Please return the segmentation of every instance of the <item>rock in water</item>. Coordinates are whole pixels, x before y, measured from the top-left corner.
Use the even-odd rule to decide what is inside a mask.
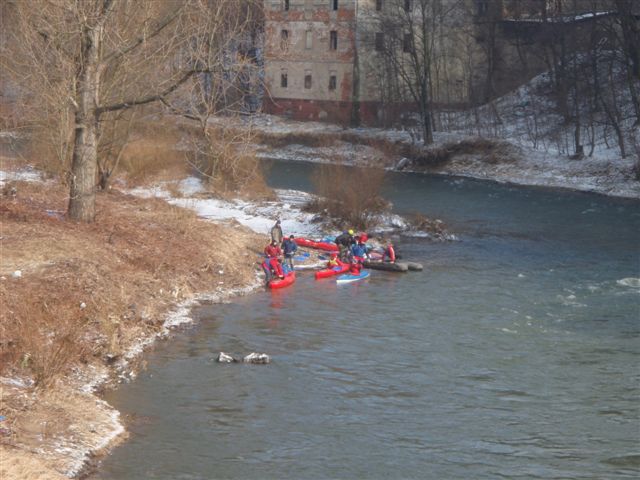
[[[229,355],[224,352],[220,352],[216,360],[217,362],[222,363],[229,363],[238,362],[235,358],[230,355]]]
[[[266,364],[270,363],[270,358],[267,354],[261,353],[252,352],[244,357],[243,360],[244,363],[262,364]]]
[[[409,271],[422,271],[423,269],[423,265],[419,263],[415,262],[406,262]]]

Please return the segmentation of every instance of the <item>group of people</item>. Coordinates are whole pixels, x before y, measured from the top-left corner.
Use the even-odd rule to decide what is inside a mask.
[[[275,278],[283,279],[286,273],[294,268],[294,256],[298,248],[294,235],[284,238],[281,226],[281,221],[277,220],[270,231],[271,241],[264,250],[265,259],[262,264],[267,283]],[[356,236],[354,230],[350,229],[335,237],[335,241],[339,251],[330,255],[328,267],[338,266],[341,262],[350,264],[349,273],[356,275],[360,274],[364,261],[370,258],[366,243],[369,236],[364,232]],[[381,257],[383,261],[395,262],[396,258],[394,247],[388,242]]]
[[[339,249],[339,254],[331,256],[337,266],[339,258],[341,262],[350,263],[350,273],[357,275],[361,271],[364,261],[370,258],[366,243],[369,236],[365,233],[361,233],[356,236],[354,230],[350,229],[335,237],[335,242]],[[382,255],[382,261],[386,260],[394,263],[396,258],[393,245],[388,242]]]
[[[283,279],[285,275],[285,268],[287,271],[294,270],[293,257],[298,248],[293,234],[284,239],[280,220],[277,220],[270,232],[271,236],[271,241],[264,250],[265,259],[261,265],[265,273],[267,283],[274,278],[278,278]],[[284,269],[281,258],[285,263]]]

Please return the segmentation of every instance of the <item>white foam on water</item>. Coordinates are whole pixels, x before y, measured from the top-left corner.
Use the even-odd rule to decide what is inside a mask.
[[[627,278],[621,279],[616,282],[619,285],[636,289],[640,289],[640,278],[629,277]]]

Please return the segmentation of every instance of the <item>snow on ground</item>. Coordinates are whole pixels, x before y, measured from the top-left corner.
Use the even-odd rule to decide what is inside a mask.
[[[280,219],[283,232],[288,235],[317,237],[323,234],[318,224],[312,223],[313,214],[301,212],[301,206],[309,200],[311,196],[304,192],[289,190],[275,190],[279,200],[256,203],[238,199],[230,201],[213,198],[200,198],[207,192],[201,180],[194,177],[190,177],[180,182],[179,188],[184,197],[178,198],[172,197],[163,183],[150,188],[140,188],[132,189],[130,193],[144,197],[161,197],[171,204],[194,210],[198,216],[211,220],[224,222],[234,220],[258,233],[268,235],[277,218]]]
[[[0,186],[4,186],[7,182],[16,181],[37,182],[42,181],[42,174],[31,166],[27,166],[15,171],[4,171],[0,170]]]
[[[429,171],[438,174],[462,176],[515,184],[565,188],[622,197],[640,198],[640,182],[636,181],[633,174],[634,158],[630,155],[624,159],[618,157],[615,149],[599,145],[593,156],[578,160],[572,160],[552,144],[540,142],[535,149],[524,134],[527,120],[516,121],[514,114],[510,124],[504,125],[494,138],[498,141],[509,142],[512,153],[509,161],[487,163],[482,155],[468,155],[456,157],[443,166]],[[329,137],[333,134],[346,134],[359,136],[365,144],[355,144],[335,139],[322,146],[314,147],[293,143],[277,149],[258,144],[258,156],[264,158],[321,163],[371,164],[385,159],[382,153],[366,144],[367,139],[384,139],[409,145],[413,142],[411,132],[404,130],[388,130],[377,128],[347,128],[315,122],[299,122],[268,115],[257,115],[237,121],[240,126],[250,127],[261,133],[283,136],[291,135],[295,142],[295,135],[310,134]],[[456,132],[435,132],[434,137],[435,147],[478,137],[471,130],[460,127]],[[528,98],[522,91],[516,91],[510,99],[504,99],[506,109],[521,96]],[[546,117],[547,124],[556,124],[555,120]],[[402,171],[411,171],[410,162]],[[479,132],[485,138],[491,136],[484,132]],[[395,167],[403,160],[399,158]]]
[[[199,178],[189,177],[178,183],[178,189],[183,196],[178,198],[171,195],[165,182],[152,187],[136,188],[128,191],[132,194],[143,197],[156,197],[165,199],[168,203],[193,210],[200,217],[219,222],[235,221],[261,234],[269,235],[276,219],[280,219],[284,235],[292,234],[317,239],[323,238],[327,235],[337,235],[338,231],[327,228],[323,223],[314,221],[316,214],[303,212],[302,207],[314,196],[305,192],[294,190],[276,189],[278,200],[274,201],[253,202],[236,199],[231,201],[214,198],[201,198],[207,194],[205,186]],[[439,233],[421,231],[417,230],[402,216],[392,213],[388,213],[380,217],[380,223],[375,230],[376,235],[389,235],[398,234],[428,238],[439,241],[453,241],[458,239],[455,235],[447,232]]]

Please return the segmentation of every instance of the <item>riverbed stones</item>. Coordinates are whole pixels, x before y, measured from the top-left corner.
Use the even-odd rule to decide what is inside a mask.
[[[233,363],[239,361],[232,356],[221,351],[216,359],[217,362],[222,363]]]
[[[252,352],[244,357],[243,360],[244,363],[261,364],[269,364],[271,360],[268,354]]]

